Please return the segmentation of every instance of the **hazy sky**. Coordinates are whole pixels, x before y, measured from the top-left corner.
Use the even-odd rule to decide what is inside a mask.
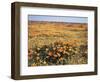
[[[77,17],[63,16],[53,16],[39,15],[29,15],[28,18],[29,21],[44,21],[57,22],[62,22],[75,23],[88,23],[88,18],[86,17]]]

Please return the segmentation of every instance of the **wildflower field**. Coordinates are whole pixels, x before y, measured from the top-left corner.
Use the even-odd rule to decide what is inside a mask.
[[[28,66],[41,66],[58,65],[68,65],[87,64],[88,58],[88,49],[87,42],[88,38],[87,33],[88,29],[87,28],[87,24],[85,23],[72,23],[56,22],[52,22],[34,21],[29,21],[28,24]]]

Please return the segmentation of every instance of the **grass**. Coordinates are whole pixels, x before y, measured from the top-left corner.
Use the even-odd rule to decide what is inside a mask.
[[[35,22],[29,21],[28,30],[28,66],[38,66],[53,65],[57,65],[76,64],[87,64],[87,59],[88,61],[87,54],[87,24],[73,23],[66,23],[50,22],[41,22],[33,21]],[[48,55],[51,53],[52,53],[52,56]],[[58,50],[62,49],[62,51],[61,52]],[[59,53],[60,55],[60,56],[58,55]],[[64,48],[65,47],[67,48]],[[54,49],[56,50],[53,50]],[[49,51],[46,51],[47,50]],[[58,57],[55,57],[56,56]]]

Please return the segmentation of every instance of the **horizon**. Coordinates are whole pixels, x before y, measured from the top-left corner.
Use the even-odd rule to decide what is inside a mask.
[[[88,18],[86,17],[77,17],[63,16],[54,16],[40,15],[29,15],[28,17],[28,21],[32,21],[41,22],[60,22],[73,23],[88,23]]]

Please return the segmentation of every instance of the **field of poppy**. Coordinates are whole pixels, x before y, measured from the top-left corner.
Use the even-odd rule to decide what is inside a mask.
[[[85,23],[71,23],[57,22],[53,22],[33,21],[29,21],[28,24],[28,66],[41,66],[58,65],[64,65],[87,64],[88,59],[88,55],[87,36],[88,38],[87,33],[88,29],[87,28],[87,24]]]

